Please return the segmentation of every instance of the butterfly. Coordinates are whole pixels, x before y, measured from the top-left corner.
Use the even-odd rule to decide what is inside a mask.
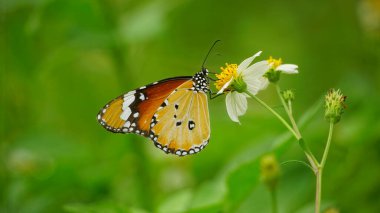
[[[208,144],[210,137],[210,125],[207,94],[210,93],[208,71],[202,64],[202,69],[193,76],[185,76],[170,78],[149,84],[128,92],[112,100],[101,109],[97,116],[98,122],[107,130],[116,133],[133,133],[144,136],[153,141],[154,145],[165,152],[181,156],[198,153]]]

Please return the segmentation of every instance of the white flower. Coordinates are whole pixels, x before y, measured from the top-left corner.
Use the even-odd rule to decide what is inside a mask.
[[[298,73],[298,66],[294,64],[282,64],[281,58],[277,60],[271,57],[267,60],[257,62],[251,65],[254,59],[260,55],[261,51],[257,53],[246,59],[238,65],[236,64],[226,64],[225,68],[222,67],[222,72],[215,75],[218,79],[215,84],[216,88],[219,90],[217,94],[226,93],[226,106],[229,117],[235,122],[239,122],[238,117],[246,113],[247,107],[247,94],[256,95],[259,91],[264,89],[268,86],[269,82],[278,82],[281,73],[292,74]]]
[[[220,91],[216,94],[220,94],[224,92],[228,92],[226,98],[226,105],[228,114],[232,121],[239,122],[238,117],[246,113],[247,107],[247,100],[248,95],[243,92],[247,91],[253,95],[255,95],[261,90],[265,89],[269,82],[263,75],[271,68],[270,64],[266,61],[262,61],[255,63],[251,65],[252,61],[261,54],[261,51],[250,57],[246,59],[237,66],[236,64],[226,64],[226,68],[222,68],[222,73],[216,75],[218,79],[215,84],[218,90]]]
[[[271,57],[267,60],[268,65],[269,63],[270,68],[266,74],[267,82],[268,83],[270,82],[275,83],[279,81],[281,72],[282,73],[289,74],[297,74],[298,72],[298,66],[294,64],[282,64],[282,59],[275,59]]]

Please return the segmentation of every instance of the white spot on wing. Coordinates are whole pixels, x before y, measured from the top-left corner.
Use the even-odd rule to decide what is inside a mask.
[[[140,100],[144,101],[142,100],[145,100],[145,95],[142,93],[140,93],[140,98],[139,96]]]
[[[128,119],[131,114],[132,113],[130,108],[128,107],[127,107],[120,116],[121,119],[127,121],[125,120],[129,120]]]
[[[129,128],[131,124],[130,121],[128,121],[124,124],[124,128],[125,127]]]
[[[139,113],[137,112],[133,114],[133,117],[136,118],[139,116]]]
[[[127,97],[127,94],[124,98],[124,100],[122,109],[124,110],[128,108],[129,108],[130,105],[134,102],[135,98],[135,96],[133,95],[128,95]]]

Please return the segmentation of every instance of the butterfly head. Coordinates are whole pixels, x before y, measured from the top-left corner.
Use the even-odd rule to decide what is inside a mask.
[[[208,70],[206,68],[202,67],[201,71],[197,72],[192,78],[193,82],[193,87],[195,91],[199,91],[208,92],[209,90]]]
[[[205,68],[203,66],[200,72],[202,72],[205,77],[207,78],[209,71]]]

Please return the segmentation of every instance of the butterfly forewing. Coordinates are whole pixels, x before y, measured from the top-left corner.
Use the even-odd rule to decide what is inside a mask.
[[[210,129],[207,96],[204,91],[196,91],[193,86],[194,82],[190,80],[177,88],[164,102],[154,115],[151,124],[151,128],[149,136],[157,146],[166,152],[174,153],[181,156],[196,153],[203,149],[208,143],[210,136]]]
[[[118,133],[135,133],[147,136],[149,132],[151,120],[153,115],[168,96],[179,86],[190,79],[192,77],[177,77],[162,80],[136,89],[114,99],[101,109],[97,117],[100,124],[107,130]]]

